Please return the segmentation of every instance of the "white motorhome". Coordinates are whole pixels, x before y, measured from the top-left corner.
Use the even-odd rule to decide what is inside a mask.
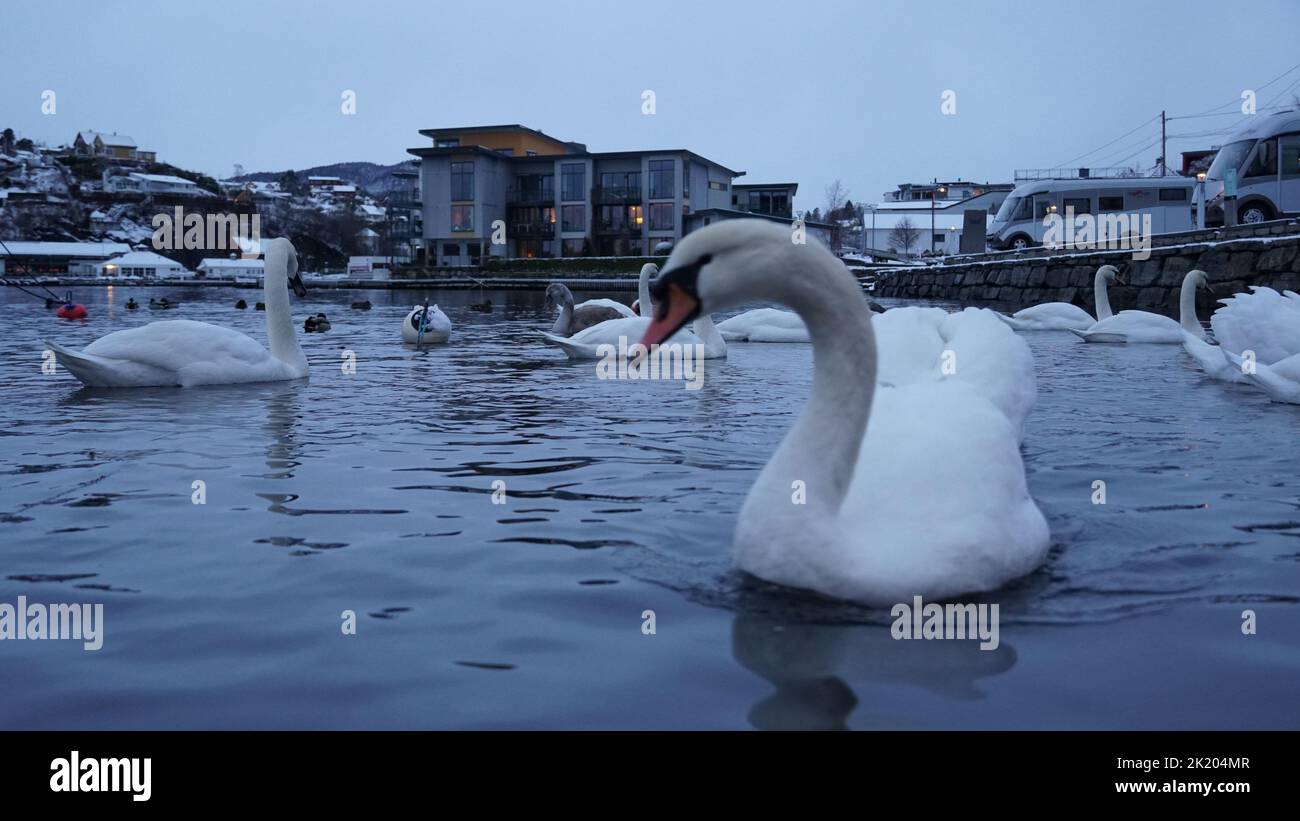
[[[1168,176],[1164,177],[1127,177],[1046,179],[1023,182],[1012,191],[987,227],[986,244],[994,250],[1021,249],[1041,244],[1054,214],[1064,218],[1072,208],[1076,219],[1088,215],[1099,220],[1110,219],[1120,215],[1144,220],[1149,214],[1151,232],[1156,234],[1190,230],[1194,227],[1192,221],[1192,194],[1196,181],[1192,177]]]
[[[1248,123],[1231,134],[1219,150],[1206,175],[1207,224],[1222,224],[1225,182],[1230,172],[1236,171],[1237,187],[1235,205],[1237,223],[1256,223],[1300,213],[1300,110],[1291,110],[1252,115]]]

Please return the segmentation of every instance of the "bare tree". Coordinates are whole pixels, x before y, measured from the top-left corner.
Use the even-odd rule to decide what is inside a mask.
[[[901,251],[906,255],[910,255],[911,249],[918,241],[921,232],[914,225],[909,217],[902,217],[889,234],[889,245],[895,249]]]
[[[849,196],[850,192],[848,188],[844,186],[841,180],[837,178],[831,183],[825,187],[825,192],[827,208],[825,213],[832,214],[835,212],[845,203]]]

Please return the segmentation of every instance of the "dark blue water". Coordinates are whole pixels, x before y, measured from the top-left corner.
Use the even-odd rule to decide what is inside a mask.
[[[1030,577],[983,600],[1001,605],[1001,647],[981,652],[973,642],[892,641],[888,614],[773,587],[735,574],[728,562],[731,528],[749,485],[808,394],[808,346],[732,345],[728,360],[707,362],[703,389],[687,392],[679,382],[605,381],[538,341],[534,330],[550,327],[538,294],[488,292],[498,310],[485,315],[467,309],[479,293],[434,294],[454,324],[451,344],[419,353],[398,343],[399,322],[420,293],[312,291],[294,315],[327,311],[334,329],[303,340],[313,369],[308,382],[183,390],[89,391],[64,372],[41,373],[42,336],[78,347],[109,331],[158,318],[193,318],[232,326],[263,340],[263,314],[230,307],[250,290],[81,288],[91,320],[63,322],[16,291],[0,292],[0,417],[0,602],[103,602],[105,645],[94,653],[71,641],[0,641],[0,728],[443,727],[714,728],[775,727],[1300,727],[1300,409],[1202,378],[1179,346],[1086,346],[1067,334],[1030,334],[1042,394],[1025,438],[1031,490],[1048,516],[1055,544],[1049,563]],[[183,306],[162,316],[121,306],[164,294]],[[342,611],[356,611],[357,636],[342,635]],[[1242,611],[1256,612],[1257,635],[1242,635]],[[1094,480],[1107,482],[1107,504],[1092,504]],[[193,481],[206,483],[206,505],[191,504]],[[356,353],[356,374],[341,371],[344,349]],[[655,611],[656,634],[642,633],[643,611]],[[505,481],[505,504],[493,504],[493,481]],[[361,297],[376,304],[368,313],[346,307]]]

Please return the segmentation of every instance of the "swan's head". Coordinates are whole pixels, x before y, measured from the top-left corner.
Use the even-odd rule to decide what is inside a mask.
[[[300,275],[296,251],[291,242],[286,238],[281,237],[269,240],[264,255],[265,271],[270,275],[282,275],[286,277],[287,286],[291,288],[297,296],[301,298],[306,296],[306,290]]]
[[[643,280],[653,279],[659,272],[659,266],[654,263],[645,263],[640,270],[640,278]]]
[[[1098,272],[1106,282],[1117,282],[1122,285],[1127,285],[1127,278],[1122,275],[1114,265],[1102,265]]]
[[[1194,269],[1187,274],[1187,281],[1194,283],[1195,288],[1207,291],[1212,294],[1216,292],[1209,283],[1208,275],[1202,270],[1198,269]]]
[[[567,286],[562,283],[551,283],[548,287],[545,294],[545,308],[549,310],[567,305],[571,306],[573,303],[573,297]]]
[[[711,314],[760,297],[773,298],[767,289],[779,289],[782,282],[808,266],[808,255],[830,254],[818,241],[798,243],[790,226],[759,219],[736,219],[715,224],[693,232],[681,240],[673,251],[662,273],[650,287],[655,309],[654,319],[641,342],[646,346],[662,342],[701,314]]]

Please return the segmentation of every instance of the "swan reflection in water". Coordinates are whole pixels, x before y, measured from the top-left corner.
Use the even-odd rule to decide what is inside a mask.
[[[834,624],[801,622],[779,616],[780,603],[768,601],[775,594],[757,593],[744,598],[732,621],[732,651],[735,659],[744,667],[772,683],[776,691],[752,706],[747,717],[756,729],[781,730],[845,730],[860,700],[850,683],[912,686],[951,700],[980,700],[986,696],[977,680],[1007,673],[1017,662],[1017,653],[1005,640],[993,650],[981,650],[979,640],[895,640],[888,624]],[[893,728],[892,715],[873,703],[870,714],[860,717],[859,724]]]

